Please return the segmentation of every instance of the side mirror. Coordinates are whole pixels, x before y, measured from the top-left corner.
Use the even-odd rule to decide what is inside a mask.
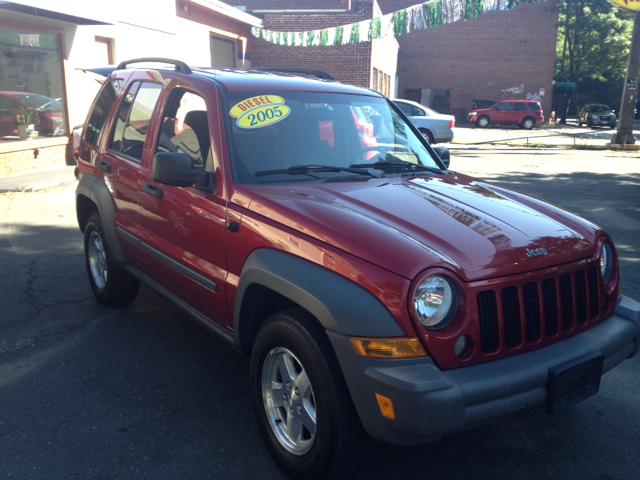
[[[433,147],[435,151],[448,170],[450,163],[450,153],[448,149],[446,147],[442,146],[435,146],[437,147]]]
[[[206,191],[210,193],[214,193],[215,185],[212,173],[194,168],[193,159],[184,153],[176,152],[159,152],[154,157],[152,168],[152,177],[154,181],[165,185],[181,187],[188,187],[195,184],[196,188]]]

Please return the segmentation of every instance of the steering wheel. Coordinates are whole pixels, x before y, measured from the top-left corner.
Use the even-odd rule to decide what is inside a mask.
[[[366,153],[372,151],[376,151],[386,156],[387,152],[387,151],[384,147],[378,146],[370,146],[372,147],[368,147],[362,148],[360,152],[355,156],[354,161],[362,159],[362,156]],[[365,160],[369,161],[369,158]]]

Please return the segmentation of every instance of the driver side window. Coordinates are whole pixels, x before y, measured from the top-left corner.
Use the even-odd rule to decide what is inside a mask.
[[[196,94],[181,88],[176,88],[170,95],[163,117],[156,149],[156,152],[178,152],[186,154],[192,159],[194,167],[208,171],[213,171],[211,145],[206,106],[204,99]]]

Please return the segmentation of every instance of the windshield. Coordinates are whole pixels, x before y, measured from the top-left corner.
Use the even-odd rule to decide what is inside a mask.
[[[24,101],[34,108],[41,112],[62,112],[62,104],[58,101],[48,97],[42,95],[34,94],[23,94],[15,96]]]
[[[595,114],[606,114],[611,113],[611,109],[608,106],[604,105],[593,105],[591,108],[591,112]]]
[[[244,93],[227,94],[227,118],[233,155],[231,161],[234,180],[238,183],[256,183],[265,184],[336,180],[348,178],[368,178],[391,174],[440,172],[438,165],[421,141],[383,98],[355,95],[300,92],[264,92],[251,95]]]

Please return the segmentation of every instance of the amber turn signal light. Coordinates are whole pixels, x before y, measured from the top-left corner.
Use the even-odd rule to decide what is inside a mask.
[[[363,357],[390,359],[422,357],[427,355],[418,338],[413,337],[375,338],[350,337],[350,341],[357,354]]]

